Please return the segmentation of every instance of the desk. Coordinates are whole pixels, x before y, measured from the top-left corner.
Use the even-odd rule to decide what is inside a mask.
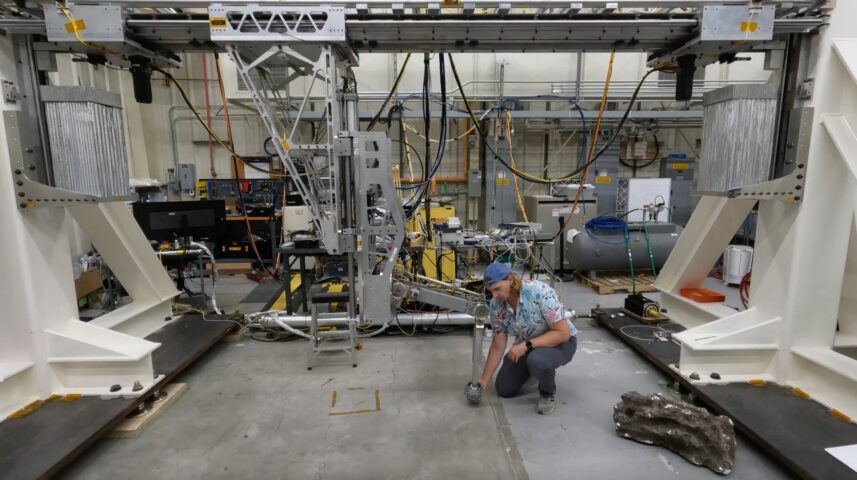
[[[294,314],[291,304],[291,293],[290,289],[291,273],[290,257],[297,257],[299,262],[299,272],[301,276],[301,305],[305,313],[308,312],[308,301],[310,289],[310,284],[313,279],[314,275],[307,275],[306,261],[306,257],[333,256],[341,256],[339,255],[331,255],[323,248],[286,248],[280,247],[275,250],[280,253],[283,257],[285,273],[283,280],[285,288],[285,306],[287,313]]]
[[[245,221],[251,224],[250,230],[260,237],[264,237],[263,231],[267,230],[268,240],[256,241],[263,263],[275,263],[276,251],[278,244],[280,223],[278,217],[261,215],[257,216],[227,215],[225,219],[226,223],[224,237],[221,242],[228,245],[230,241],[239,242],[250,252],[244,253],[245,257],[240,257],[224,252],[219,255],[225,258],[238,259],[253,261],[257,259],[251,247],[246,247],[250,240],[241,240],[247,235]],[[270,253],[269,258],[265,258]]]

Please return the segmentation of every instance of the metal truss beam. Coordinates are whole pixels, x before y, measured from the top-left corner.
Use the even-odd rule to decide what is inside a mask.
[[[567,1],[563,0],[468,0],[453,5],[437,0],[341,0],[329,3],[355,10],[390,9],[404,10],[409,9],[437,9],[466,11],[480,9],[513,9],[517,8],[544,9],[558,8],[563,9],[608,9],[665,8],[700,9],[706,6],[721,5],[746,5],[748,0],[620,0],[616,1],[594,0]],[[206,8],[213,2],[206,0],[113,0],[110,4],[139,8]],[[759,3],[776,5],[783,8],[810,7],[824,2],[809,0],[764,0]],[[252,2],[244,1],[229,2],[231,4],[283,5],[282,0],[253,0]],[[310,0],[289,0],[289,6],[312,6],[324,3]],[[74,2],[81,5],[104,3],[99,0],[82,0]]]
[[[671,52],[677,49],[694,49],[693,40],[697,33],[700,17],[694,13],[672,13],[668,14],[634,13],[555,15],[463,15],[453,14],[431,15],[396,15],[385,13],[370,15],[347,14],[346,19],[346,41],[356,52],[419,52],[424,51],[481,52],[542,51],[549,52],[572,51],[628,51]],[[218,47],[212,41],[208,14],[150,14],[132,13],[127,16],[126,26],[135,39],[173,51],[209,50]],[[774,24],[774,35],[815,31],[826,23],[820,15],[800,18],[777,18]],[[10,33],[42,33],[44,28],[42,20],[0,14],[0,28]],[[750,49],[756,42],[740,42],[733,47],[731,42],[728,51]],[[56,45],[57,52],[67,50],[69,45]],[[711,2],[697,2],[701,6]],[[646,2],[653,6],[659,2]],[[714,47],[724,49],[723,44]]]

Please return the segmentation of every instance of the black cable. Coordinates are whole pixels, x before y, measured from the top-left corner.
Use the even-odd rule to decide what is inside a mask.
[[[233,146],[228,146],[209,126],[203,119],[190,100],[183,86],[177,81],[173,75],[157,66],[152,66],[153,70],[157,71],[164,75],[168,81],[177,87],[183,100],[188,107],[210,136],[225,150],[233,157],[248,167],[271,176],[284,178],[290,176],[287,174],[278,174],[258,167],[247,161],[235,152]]]
[[[379,110],[372,120],[366,130],[371,130],[375,125],[379,119],[384,109],[396,91],[403,77],[406,68],[412,53],[408,53],[405,59],[401,69],[388,95],[382,104]]]
[[[422,165],[422,158],[415,147],[408,142],[401,140],[394,140],[396,139],[390,141],[397,143],[400,143],[404,145],[412,151],[417,158],[420,165]]]
[[[421,191],[413,197],[417,201],[405,205],[405,209],[408,219],[412,218],[419,209],[419,206],[423,201],[430,186],[430,181],[439,169],[445,154],[448,132],[447,123],[446,82],[446,77],[445,62],[442,56],[440,59],[440,82],[441,96],[443,100],[441,110],[441,128],[440,137],[438,141],[439,145],[435,155],[435,159],[428,174],[423,174],[423,182],[414,188],[421,188]],[[430,100],[424,108],[424,117],[426,112],[429,112],[430,104]],[[429,138],[427,131],[425,138]],[[429,240],[431,235],[426,235]]]
[[[653,164],[654,162],[659,160],[660,148],[660,143],[656,134],[653,135],[655,142],[656,149],[653,158],[649,161],[643,165],[638,165],[635,159],[633,164],[628,162],[620,156],[619,159],[620,163],[628,167],[635,169],[641,169],[649,166]]]
[[[563,177],[551,179],[538,177],[519,170],[514,168],[501,157],[497,153],[487,140],[484,142],[486,147],[490,150],[495,159],[520,178],[534,183],[547,184],[557,183],[573,179],[579,175],[589,166],[596,162],[610,146],[615,140],[628,118],[645,79],[651,74],[657,71],[662,71],[666,69],[665,67],[657,67],[648,71],[640,80],[628,103],[628,107],[624,113],[613,134],[603,146],[596,153],[593,158],[567,175]],[[488,138],[479,126],[478,122],[467,99],[451,53],[447,53],[449,58],[455,80],[469,115],[476,125],[476,130],[483,139]]]
[[[393,116],[395,113],[398,126],[398,136],[399,142],[409,146],[409,145],[405,140],[406,136],[403,118],[404,110],[402,103],[397,103],[388,111],[387,122],[388,137],[390,136],[389,131],[393,121]],[[400,176],[404,169],[404,162],[407,155],[406,151],[400,148],[399,151],[399,158]]]
[[[430,66],[430,54],[425,52],[424,57],[423,99],[423,113],[425,136],[425,143],[424,172],[430,172],[428,162],[431,155],[430,129],[431,117],[430,107],[431,109],[430,86],[431,77]],[[423,181],[427,183],[424,192],[424,208],[430,224],[430,196],[428,184],[429,180],[429,176],[424,176]],[[432,242],[432,238],[431,225],[425,232],[428,242]]]

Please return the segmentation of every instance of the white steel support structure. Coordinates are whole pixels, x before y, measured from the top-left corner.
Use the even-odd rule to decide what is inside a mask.
[[[126,205],[39,185],[26,178],[30,169],[21,150],[18,122],[19,105],[4,102],[0,119],[0,235],[0,242],[6,253],[0,257],[0,270],[4,275],[0,296],[4,311],[0,321],[0,422],[16,410],[36,400],[66,394],[131,396],[144,394],[156,381],[151,354],[160,345],[141,338],[160,328],[171,314],[171,299],[178,293],[154,254]],[[73,220],[83,229],[134,301],[89,323],[79,320],[69,237]],[[16,81],[15,65],[11,55],[11,42],[7,36],[0,39],[0,78]],[[111,392],[111,385],[121,385],[120,391]],[[142,387],[134,391],[135,381]]]
[[[793,174],[776,181],[734,192],[731,197],[704,196],[657,282],[670,317],[689,328],[677,336],[681,343],[680,371],[684,376],[696,371],[703,382],[714,382],[709,375],[716,372],[722,376],[720,382],[738,382],[759,379],[802,389],[817,402],[857,419],[857,360],[841,353],[836,349],[857,346],[857,133],[857,39],[852,24],[857,15],[856,2],[839,2],[831,13],[830,26],[813,40],[808,76],[816,80],[805,129],[812,137],[801,136],[796,147],[808,149],[806,159],[799,159]],[[680,288],[697,288],[757,200],[759,208],[750,303],[748,310],[737,313],[724,305],[697,304],[680,296]]]

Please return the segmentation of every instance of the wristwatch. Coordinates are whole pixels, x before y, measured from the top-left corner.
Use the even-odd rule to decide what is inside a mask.
[[[527,349],[528,352],[532,352],[534,348],[534,347],[531,341],[530,340],[526,340],[525,345]]]

